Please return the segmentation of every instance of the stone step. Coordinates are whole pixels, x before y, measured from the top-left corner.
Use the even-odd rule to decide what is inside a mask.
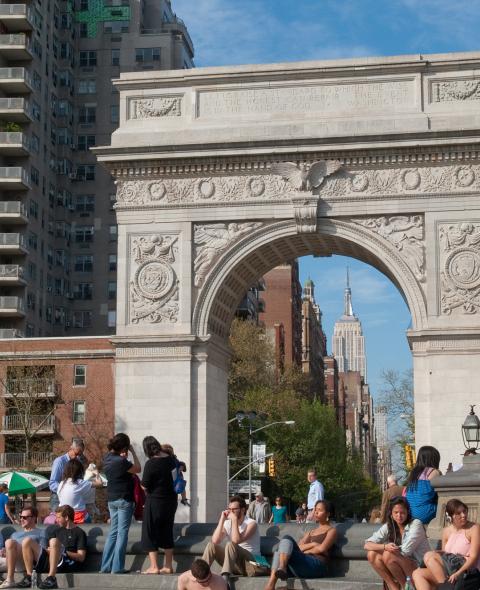
[[[130,574],[117,575],[107,574],[77,574],[58,574],[57,579],[59,588],[75,590],[93,589],[98,590],[110,590],[114,588],[118,590],[176,590],[178,575],[162,575],[156,576],[152,575]],[[356,580],[347,578],[299,579],[290,578],[286,584],[279,583],[278,588],[285,588],[292,590],[381,590],[381,583],[367,580]],[[232,590],[263,590],[267,577],[257,577],[253,578],[241,577],[232,579]]]

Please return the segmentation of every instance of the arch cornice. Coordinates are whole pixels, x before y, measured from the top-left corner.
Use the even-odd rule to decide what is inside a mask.
[[[319,249],[321,249],[321,238],[330,237],[359,247],[358,259],[372,264],[395,283],[408,305],[412,318],[412,327],[416,330],[425,329],[427,325],[427,312],[425,296],[421,286],[413,272],[394,246],[371,230],[364,227],[352,218],[348,220],[342,219],[319,219],[317,233],[308,235],[308,241],[319,240]],[[209,322],[215,300],[230,273],[235,271],[244,262],[248,264],[248,258],[260,249],[280,240],[299,237],[294,219],[266,224],[237,242],[222,254],[210,271],[198,295],[193,314],[193,332],[199,336],[206,336],[209,332]],[[252,275],[252,283],[259,277]],[[362,256],[362,251],[370,256]],[[329,253],[342,253],[333,251]]]

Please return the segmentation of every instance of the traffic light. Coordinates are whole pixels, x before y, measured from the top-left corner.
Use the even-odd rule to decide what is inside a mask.
[[[269,459],[268,457],[268,473],[269,477],[275,477],[276,475],[276,469],[275,462],[274,458],[270,457]]]
[[[406,444],[404,445],[405,455],[405,463],[408,470],[412,469],[415,463],[415,452],[411,444]]]

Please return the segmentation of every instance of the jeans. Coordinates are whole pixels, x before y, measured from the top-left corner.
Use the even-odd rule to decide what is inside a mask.
[[[113,500],[108,502],[108,506],[110,514],[111,524],[110,532],[105,545],[103,553],[101,568],[101,573],[123,573],[125,566],[125,556],[129,530],[135,505],[134,502],[129,502],[123,499]]]
[[[279,554],[282,553],[289,555],[288,564],[288,569],[295,577],[302,578],[320,578],[327,575],[327,567],[325,562],[315,556],[303,553],[298,546],[295,540],[289,535],[285,535],[280,541],[277,551],[274,554],[272,562],[272,570],[279,569]]]

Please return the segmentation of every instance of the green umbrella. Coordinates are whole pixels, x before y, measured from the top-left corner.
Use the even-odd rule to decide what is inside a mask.
[[[8,495],[16,495],[36,493],[37,491],[48,487],[49,480],[43,476],[36,473],[25,471],[10,471],[0,475],[0,483],[5,483],[8,487]]]

